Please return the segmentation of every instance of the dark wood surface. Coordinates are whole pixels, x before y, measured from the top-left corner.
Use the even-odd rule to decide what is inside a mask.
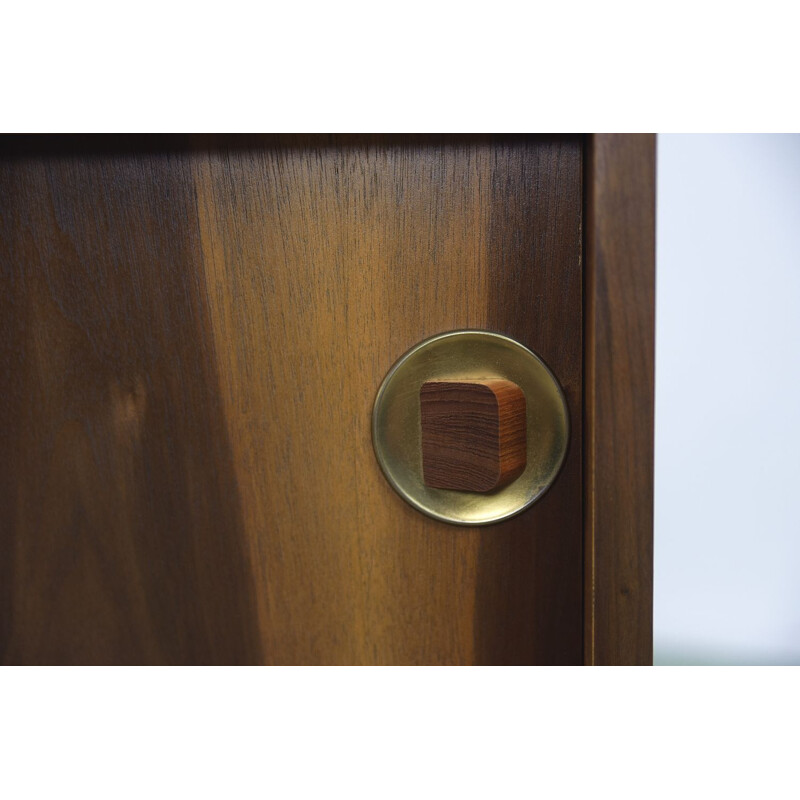
[[[0,652],[5,663],[579,663],[583,660],[581,139],[565,137],[351,137],[5,140],[0,158],[0,443]],[[510,335],[542,355],[565,389],[573,424],[569,455],[553,489],[527,513],[491,529],[458,528],[428,519],[405,504],[385,482],[370,447],[370,413],[376,390],[395,359],[425,337],[455,328],[482,328]]]
[[[434,488],[476,492],[489,492],[509,484],[523,472],[526,464],[526,403],[524,394],[519,386],[509,381],[493,380],[489,381],[428,381],[420,388],[420,413],[423,473],[425,484]]]
[[[586,391],[585,395],[586,519],[586,664],[652,664],[653,535],[654,327],[655,297],[655,137],[650,135],[596,135],[589,139],[586,181]]]

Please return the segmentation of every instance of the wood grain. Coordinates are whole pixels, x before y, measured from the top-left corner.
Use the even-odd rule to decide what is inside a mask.
[[[190,160],[183,156],[142,157],[131,154],[110,161],[89,156],[43,159],[5,158],[0,165],[0,257],[2,281],[0,356],[0,432],[3,456],[0,471],[2,658],[7,663],[257,663],[263,659],[257,624],[257,606],[230,446],[224,418],[204,284]]]
[[[579,663],[582,659],[581,373],[581,143],[576,138],[346,136],[171,140],[14,140],[0,159],[2,313],[0,425],[4,458],[0,468],[2,657],[7,663],[234,663],[313,664]],[[491,529],[465,529],[430,520],[407,506],[385,482],[370,447],[370,414],[375,391],[394,360],[425,337],[455,328],[483,328],[508,334],[542,355],[564,386],[573,420],[570,453],[557,483],[531,511]]]
[[[426,485],[436,488],[473,492],[489,492],[509,484],[521,474],[526,464],[526,405],[524,392],[511,381],[493,380],[489,381],[428,381],[420,388],[420,409],[423,476]]]
[[[653,534],[654,316],[655,306],[655,137],[648,135],[600,135],[591,137],[588,155],[586,206],[586,433],[586,664],[652,664]]]

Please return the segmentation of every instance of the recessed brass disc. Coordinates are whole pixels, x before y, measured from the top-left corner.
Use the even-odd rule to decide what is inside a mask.
[[[556,379],[541,359],[521,344],[503,335],[475,330],[446,332],[421,342],[399,359],[386,376],[378,392],[373,409],[373,444],[378,461],[389,483],[412,506],[437,520],[464,525],[484,525],[499,522],[523,511],[543,495],[556,478],[565,458],[569,435],[569,419],[565,397]],[[522,475],[509,485],[487,494],[429,488],[423,483],[419,392],[423,382],[435,380],[486,380],[503,379],[516,383],[525,393],[527,413],[527,464]]]

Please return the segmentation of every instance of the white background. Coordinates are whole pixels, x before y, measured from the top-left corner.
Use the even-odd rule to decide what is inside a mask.
[[[800,664],[800,135],[663,135],[658,138],[655,545],[655,663],[705,663]]]

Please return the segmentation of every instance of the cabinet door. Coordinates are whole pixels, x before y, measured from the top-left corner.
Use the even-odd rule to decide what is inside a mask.
[[[9,139],[0,157],[0,262],[2,266],[0,576],[2,658],[8,663],[577,664],[584,659],[582,428],[582,139],[578,137],[260,137]],[[540,354],[567,395],[572,431],[565,465],[551,490],[524,514],[496,526],[469,529],[435,521],[410,508],[387,484],[371,451],[370,418],[375,392],[395,359],[427,336],[462,327],[505,333]]]

